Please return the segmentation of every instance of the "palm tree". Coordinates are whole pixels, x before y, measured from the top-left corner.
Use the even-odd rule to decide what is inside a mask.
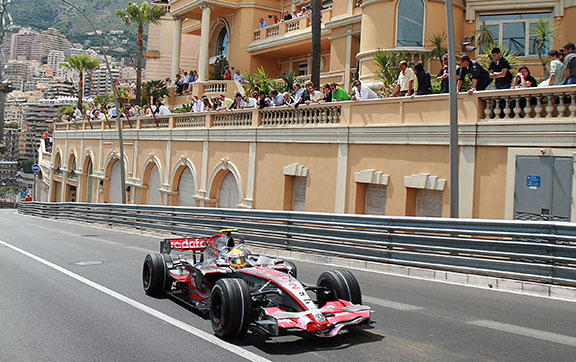
[[[78,99],[78,108],[82,111],[83,86],[83,82],[84,74],[89,73],[95,69],[99,66],[98,60],[92,58],[85,54],[75,55],[66,58],[66,63],[60,64],[70,69],[76,70],[79,74]]]
[[[311,79],[314,85],[318,87],[320,82],[321,60],[321,22],[322,0],[312,0],[312,66]]]
[[[446,40],[446,33],[441,33],[439,34],[435,33],[427,38],[428,44],[430,51],[427,56],[429,60],[438,59],[442,67],[443,64],[442,59],[444,55],[448,53],[446,45],[445,46]]]
[[[143,34],[145,25],[154,24],[158,24],[162,16],[166,15],[166,10],[164,7],[151,5],[144,1],[137,3],[129,3],[124,11],[120,10],[116,10],[116,16],[122,20],[127,26],[136,25],[137,27],[138,39],[138,47],[136,67],[137,67],[136,92],[136,103],[140,105],[141,93],[142,56],[143,52]]]
[[[487,48],[496,43],[496,35],[491,31],[489,25],[488,27],[484,21],[479,28],[475,33],[476,37],[476,45],[480,52],[484,52],[486,48]]]
[[[556,36],[555,34],[557,29],[555,25],[548,20],[540,18],[542,19],[538,19],[536,23],[531,24],[530,35],[531,40],[533,43],[538,55],[540,61],[543,67],[543,71],[544,77],[547,77],[547,66],[546,68],[548,62],[545,56],[552,41]]]

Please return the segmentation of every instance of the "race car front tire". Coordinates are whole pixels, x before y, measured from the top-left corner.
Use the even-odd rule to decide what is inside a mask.
[[[251,322],[252,312],[252,299],[250,290],[245,280],[234,278],[225,278],[217,281],[214,286],[211,293],[209,314],[211,322],[215,335],[221,338],[233,338],[240,337],[245,334]]]
[[[285,259],[284,263],[290,267],[290,271],[287,272],[292,275],[295,278],[297,278],[297,268],[296,264],[290,261],[286,261]]]
[[[317,294],[320,308],[329,301],[339,300],[337,299],[348,301],[354,304],[362,304],[362,299],[360,287],[358,281],[350,271],[343,269],[334,270],[323,272],[318,279],[317,285],[324,288],[323,290],[319,290]]]
[[[165,259],[162,254],[158,253],[146,255],[143,267],[142,275],[143,287],[146,294],[153,296],[164,294],[168,287],[170,282],[166,267]]]

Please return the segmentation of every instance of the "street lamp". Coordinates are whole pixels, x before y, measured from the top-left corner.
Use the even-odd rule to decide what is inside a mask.
[[[122,128],[122,121],[120,115],[120,110],[117,91],[115,86],[112,86],[114,101],[117,112],[117,125],[119,146],[121,179],[121,188],[122,204],[126,204],[126,186],[123,143]],[[113,79],[107,54],[104,48],[101,36],[92,22],[84,12],[77,6],[66,0],[60,0],[63,2],[73,8],[81,14],[91,26],[100,43],[100,48],[104,56],[108,74],[110,79],[113,83]]]
[[[449,83],[450,123],[450,140],[449,144],[450,164],[450,218],[459,218],[459,186],[458,129],[458,111],[456,83],[456,56],[453,11],[453,0],[445,0],[447,28],[448,54],[448,59],[449,75],[448,79]]]

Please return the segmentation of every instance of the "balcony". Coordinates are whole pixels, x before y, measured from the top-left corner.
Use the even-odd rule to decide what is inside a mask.
[[[247,47],[247,51],[252,53],[272,47],[308,39],[311,37],[311,16],[309,15],[286,21],[285,21],[262,28],[253,31],[253,41],[251,45]],[[322,10],[322,35],[327,35],[327,30],[324,24],[328,23],[332,17],[332,8]]]
[[[273,107],[262,110],[251,109],[245,110],[202,112],[175,114],[169,116],[133,118],[129,121],[123,118],[121,123],[123,129],[154,131],[161,129],[193,129],[232,128],[259,129],[305,127],[347,127],[359,129],[370,126],[413,125],[448,125],[449,117],[448,96],[443,94],[423,96],[391,98],[357,102],[352,101],[329,103],[298,107]],[[458,98],[459,108],[459,123],[464,124],[508,124],[548,122],[576,122],[576,86],[554,86],[556,87],[489,91],[477,92],[472,95],[461,93]],[[91,131],[98,132],[116,130],[117,120],[104,121],[80,122],[75,124],[65,123],[55,123],[55,132],[70,131]]]

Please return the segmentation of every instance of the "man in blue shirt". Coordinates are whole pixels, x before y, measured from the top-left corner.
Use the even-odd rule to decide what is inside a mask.
[[[263,20],[265,19],[261,18],[259,20],[259,29],[261,29],[266,27],[269,25]]]

